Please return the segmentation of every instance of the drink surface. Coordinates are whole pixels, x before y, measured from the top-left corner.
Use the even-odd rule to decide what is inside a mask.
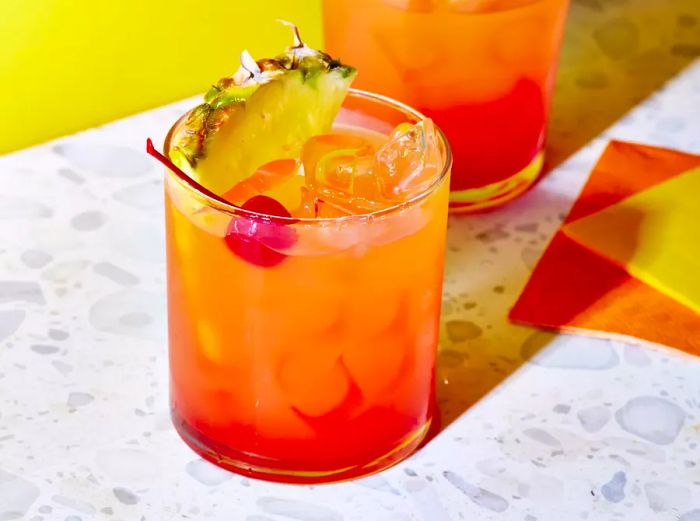
[[[331,134],[310,138],[298,159],[271,162],[223,194],[235,204],[266,196],[289,210],[289,219],[256,219],[249,215],[236,215],[215,206],[171,175],[166,176],[166,206],[171,390],[173,414],[178,431],[195,450],[216,463],[253,476],[300,482],[339,480],[383,468],[412,451],[424,436],[432,415],[434,361],[437,342],[448,194],[444,150],[410,147],[439,138],[434,130],[406,137],[413,127],[390,133],[395,123],[356,119],[357,111],[342,111]],[[357,181],[365,176],[389,178],[378,184]],[[399,161],[420,157],[421,162]]]
[[[532,165],[539,171],[556,63],[568,0],[323,0],[326,50],[352,62],[360,72],[354,82],[358,87],[394,97],[414,107],[434,120],[446,134],[455,153],[452,191],[460,192],[492,186],[522,172]]]

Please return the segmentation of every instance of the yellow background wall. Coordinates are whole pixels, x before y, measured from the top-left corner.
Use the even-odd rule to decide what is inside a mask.
[[[246,48],[256,57],[275,54],[292,41],[289,29],[275,22],[278,17],[292,21],[300,27],[304,39],[311,45],[321,45],[320,9],[318,0],[0,0],[0,154],[204,91],[212,81],[236,71],[240,49]]]

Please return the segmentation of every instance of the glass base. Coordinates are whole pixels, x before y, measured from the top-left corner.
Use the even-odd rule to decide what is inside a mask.
[[[216,465],[232,472],[256,479],[293,484],[315,484],[339,482],[367,476],[384,470],[403,460],[419,447],[428,432],[431,422],[430,418],[424,425],[405,436],[399,444],[383,455],[370,461],[360,462],[356,465],[333,468],[331,461],[328,469],[312,470],[304,470],[285,468],[286,461],[277,461],[236,450],[210,439],[198,431],[183,419],[173,410],[171,414],[175,429],[186,444],[204,459]]]
[[[534,183],[542,169],[544,161],[544,152],[540,151],[526,167],[507,179],[478,188],[474,188],[461,191],[454,191],[450,193],[450,213],[467,213],[482,210],[500,205],[516,197],[524,192]]]

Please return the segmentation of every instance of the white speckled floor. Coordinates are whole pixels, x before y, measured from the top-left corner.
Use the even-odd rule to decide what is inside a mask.
[[[520,201],[490,214],[450,219],[438,392],[447,428],[408,461],[381,474],[351,483],[312,487],[292,487],[248,480],[228,473],[198,459],[177,437],[168,418],[164,290],[161,170],[143,154],[145,136],[162,137],[167,127],[192,101],[175,104],[0,158],[3,181],[0,209],[0,520],[119,520],[204,519],[254,521],[304,521],[611,520],[700,521],[700,361],[662,348],[547,334],[508,324],[504,317],[609,137],[700,152],[700,62],[696,62],[659,92],[565,162]]]

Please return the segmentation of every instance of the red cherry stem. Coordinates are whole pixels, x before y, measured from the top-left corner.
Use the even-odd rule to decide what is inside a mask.
[[[178,167],[167,157],[161,153],[155,148],[151,139],[147,137],[146,148],[147,153],[156,159],[172,172],[184,182],[192,186],[208,197],[218,202],[227,206],[237,206],[227,201],[220,196],[209,190],[197,182],[185,173]]]

